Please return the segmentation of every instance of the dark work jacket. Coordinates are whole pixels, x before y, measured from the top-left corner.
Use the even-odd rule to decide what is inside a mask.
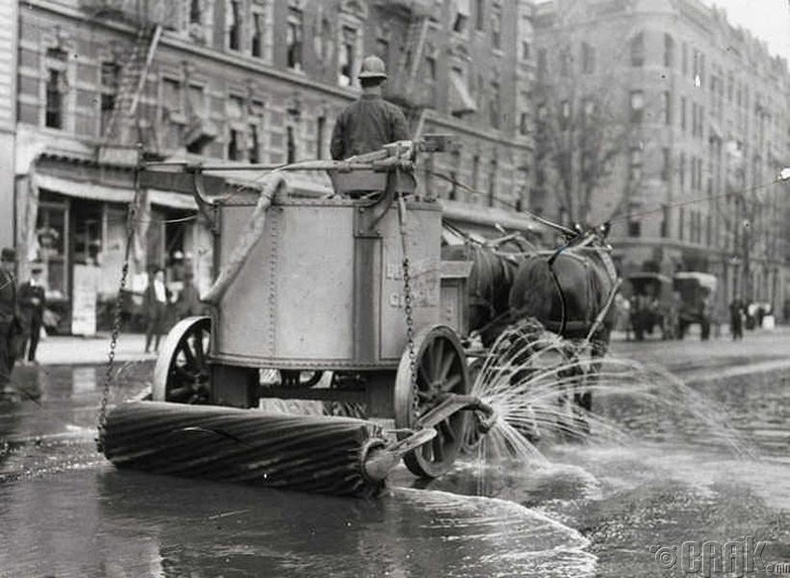
[[[17,298],[16,281],[12,274],[3,269],[0,269],[0,323],[5,323],[9,324],[14,318],[17,313]]]
[[[383,145],[400,140],[406,140],[410,138],[405,117],[402,111],[395,105],[385,101],[378,95],[363,95],[361,98],[344,109],[337,119],[333,132],[331,144],[331,154],[333,159],[342,160],[350,157],[375,151],[381,149]]]
[[[203,310],[203,306],[200,300],[199,290],[191,283],[185,283],[179,295],[177,303],[178,313],[180,317],[184,317],[201,314]]]
[[[20,286],[18,299],[20,308],[28,325],[34,320],[41,321],[46,302],[45,297],[45,291],[43,287],[39,285],[33,285],[28,281]],[[32,302],[32,298],[38,298],[39,302],[37,305]]]

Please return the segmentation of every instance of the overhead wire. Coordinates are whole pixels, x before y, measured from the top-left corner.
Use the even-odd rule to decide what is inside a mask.
[[[666,207],[678,207],[693,204],[707,202],[728,197],[741,197],[760,190],[769,188],[777,184],[790,181],[790,174],[787,178],[781,175],[771,181],[739,190],[722,193],[715,195],[707,195],[685,199],[669,204],[663,204],[656,208],[638,212],[631,212],[618,216],[614,216],[605,222],[611,223],[631,219],[635,217],[641,217],[663,212]],[[571,231],[565,227],[552,222],[535,213],[517,206],[499,197],[493,197],[499,204],[536,219],[545,224],[556,226]],[[446,174],[438,171],[431,171],[431,173],[473,194],[488,197],[488,193],[479,190],[469,186]]]

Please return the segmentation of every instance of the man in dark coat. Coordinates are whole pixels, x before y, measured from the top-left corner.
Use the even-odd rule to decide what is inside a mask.
[[[31,270],[31,279],[19,287],[19,304],[24,322],[27,345],[27,362],[36,363],[36,353],[41,331],[44,311],[46,302],[45,290],[41,282],[42,267],[40,263],[33,263]]]
[[[0,396],[6,397],[12,394],[13,390],[10,386],[10,379],[15,359],[14,342],[17,332],[21,329],[18,325],[17,292],[15,274],[16,253],[14,249],[4,247],[0,253]]]
[[[333,159],[340,160],[381,149],[383,145],[410,138],[404,113],[397,106],[382,99],[382,85],[387,78],[385,66],[382,60],[375,56],[369,56],[363,61],[359,75],[362,91],[361,97],[344,109],[338,117],[333,132],[331,142],[331,154]]]

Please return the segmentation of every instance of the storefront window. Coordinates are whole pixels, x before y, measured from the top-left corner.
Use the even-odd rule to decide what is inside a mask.
[[[63,300],[67,298],[68,292],[68,270],[67,239],[69,238],[68,221],[69,206],[67,201],[59,200],[49,200],[46,192],[42,191],[37,220],[38,257],[45,264],[44,281],[48,291],[47,300]]]
[[[72,212],[74,216],[74,262],[78,264],[95,265],[99,264],[102,247],[102,205],[97,202],[74,200],[72,204]]]

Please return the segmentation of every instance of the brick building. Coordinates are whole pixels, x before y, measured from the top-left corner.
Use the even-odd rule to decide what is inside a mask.
[[[112,296],[117,288],[117,271],[124,254],[126,209],[133,196],[133,167],[138,141],[150,158],[233,163],[280,163],[328,157],[329,141],[336,114],[359,94],[356,72],[364,54],[375,53],[384,57],[391,75],[386,95],[406,107],[414,131],[456,133],[462,148],[457,152],[430,159],[420,168],[423,184],[434,188],[452,204],[469,202],[495,207],[521,206],[529,188],[531,148],[528,104],[534,72],[529,3],[519,0],[326,0],[30,0],[19,10],[17,2],[2,0],[2,7],[17,24],[17,61],[7,65],[16,112],[1,118],[0,135],[14,142],[0,162],[0,176],[13,186],[13,193],[2,193],[5,221],[22,255],[20,266],[24,278],[30,259],[43,259],[50,296],[68,318],[81,287],[98,289],[99,300]],[[190,196],[151,188],[143,195],[143,213],[132,255],[132,289],[139,290],[145,285],[145,269],[152,264],[193,268],[203,289],[212,277],[211,237]],[[328,189],[324,175],[294,175],[294,188],[305,192]],[[450,181],[455,180],[481,192],[476,195]]]
[[[703,5],[699,0],[587,0],[583,2],[554,1],[536,6],[534,21],[537,52],[537,108],[544,107],[549,94],[565,108],[550,112],[560,116],[558,135],[570,134],[573,122],[591,109],[590,99],[607,102],[607,130],[600,133],[599,148],[617,152],[581,218],[597,222],[613,218],[613,242],[624,272],[651,268],[669,274],[681,269],[712,272],[720,279],[719,307],[736,295],[773,304],[778,311],[790,294],[790,238],[786,224],[790,201],[786,184],[772,183],[779,171],[790,163],[790,110],[787,105],[790,83],[786,60],[768,54],[765,45],[740,28],[732,27],[723,11]],[[552,183],[541,168],[532,202],[560,219],[568,210],[561,199],[544,193]],[[569,171],[578,174],[585,166],[570,156]],[[540,156],[541,140],[535,145]]]

